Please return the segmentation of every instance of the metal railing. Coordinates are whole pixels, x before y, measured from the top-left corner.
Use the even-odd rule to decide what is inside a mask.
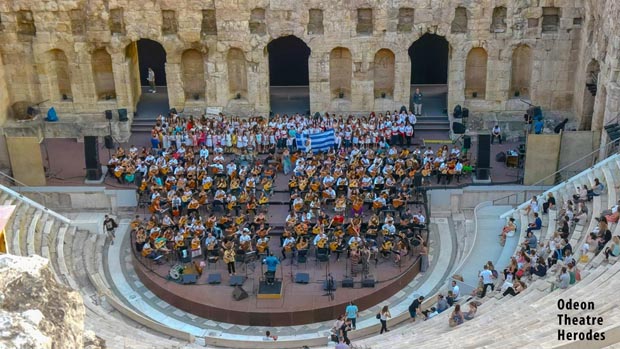
[[[33,193],[41,195],[47,199],[51,199],[48,193],[41,192],[36,190],[32,187],[22,182],[2,171],[0,171],[0,184],[4,184],[5,186],[10,187],[14,191],[24,196],[25,196],[25,193]],[[22,190],[25,188],[29,188],[29,190]]]
[[[531,187],[541,187],[540,193],[543,193],[546,188],[552,187],[569,179],[579,173],[589,168],[592,168],[595,164],[604,159],[596,159],[601,150],[605,150],[605,159],[617,153],[608,153],[607,150],[613,145],[619,141],[617,140],[613,140],[597,148],[589,153],[548,175],[529,186],[530,189],[519,191],[503,197],[498,198],[492,201],[494,205],[502,204],[511,205],[517,205],[528,200],[528,196],[532,191]],[[554,179],[551,184],[544,184],[550,179]],[[587,165],[583,163],[588,161],[590,157],[590,161]]]

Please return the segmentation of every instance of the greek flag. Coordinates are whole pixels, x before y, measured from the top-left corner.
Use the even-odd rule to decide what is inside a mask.
[[[298,150],[306,151],[306,141],[309,137],[310,141],[310,146],[313,152],[326,151],[331,148],[335,147],[335,134],[333,129],[330,129],[324,132],[306,135],[304,134],[296,134],[296,144]]]

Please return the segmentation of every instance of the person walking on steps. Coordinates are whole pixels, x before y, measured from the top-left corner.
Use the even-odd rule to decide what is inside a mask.
[[[115,230],[118,226],[118,225],[115,220],[107,215],[105,215],[105,218],[103,223],[104,229],[106,233],[110,239],[112,246],[114,243],[115,234]]]
[[[151,67],[148,68],[148,73],[147,80],[149,84],[150,88],[149,92],[154,93],[156,93],[155,80],[155,74]]]
[[[379,319],[381,323],[381,327],[380,334],[384,333],[385,332],[390,332],[387,328],[387,322],[388,318],[391,318],[391,313],[389,312],[388,305],[385,305],[382,309],[378,315],[379,315]]]

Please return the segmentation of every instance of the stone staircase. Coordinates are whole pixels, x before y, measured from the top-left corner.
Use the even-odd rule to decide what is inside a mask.
[[[141,117],[139,118],[134,118],[132,122],[131,129],[131,133],[139,133],[150,132],[155,124],[156,124],[156,118],[154,117]]]
[[[92,278],[102,274],[103,266],[102,259],[106,236],[77,229],[70,220],[4,187],[0,187],[0,201],[5,205],[15,205],[16,209],[7,223],[5,230],[7,249],[9,253],[22,256],[39,255],[49,259],[56,279],[81,293],[83,297],[85,308],[85,329],[94,331],[97,335],[105,340],[107,348],[182,348],[188,346],[187,342],[180,341],[148,329],[142,324],[123,314],[110,305],[113,301],[101,289],[109,288],[103,278],[97,279]]]

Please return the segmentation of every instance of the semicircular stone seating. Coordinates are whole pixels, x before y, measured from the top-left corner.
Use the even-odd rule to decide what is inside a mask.
[[[110,299],[111,295],[96,291],[99,289],[106,289],[105,278],[98,278],[102,270],[102,260],[105,235],[77,229],[69,219],[38,204],[3,186],[0,186],[0,202],[4,205],[15,205],[16,207],[5,227],[5,236],[7,251],[12,254],[26,256],[37,254],[49,259],[55,279],[82,293],[85,307],[85,330],[92,330],[101,338],[105,340],[107,348],[155,348],[183,348],[187,346],[188,341],[179,340],[163,333],[148,329],[144,324],[110,306],[116,299]],[[102,285],[95,285],[99,281]]]

